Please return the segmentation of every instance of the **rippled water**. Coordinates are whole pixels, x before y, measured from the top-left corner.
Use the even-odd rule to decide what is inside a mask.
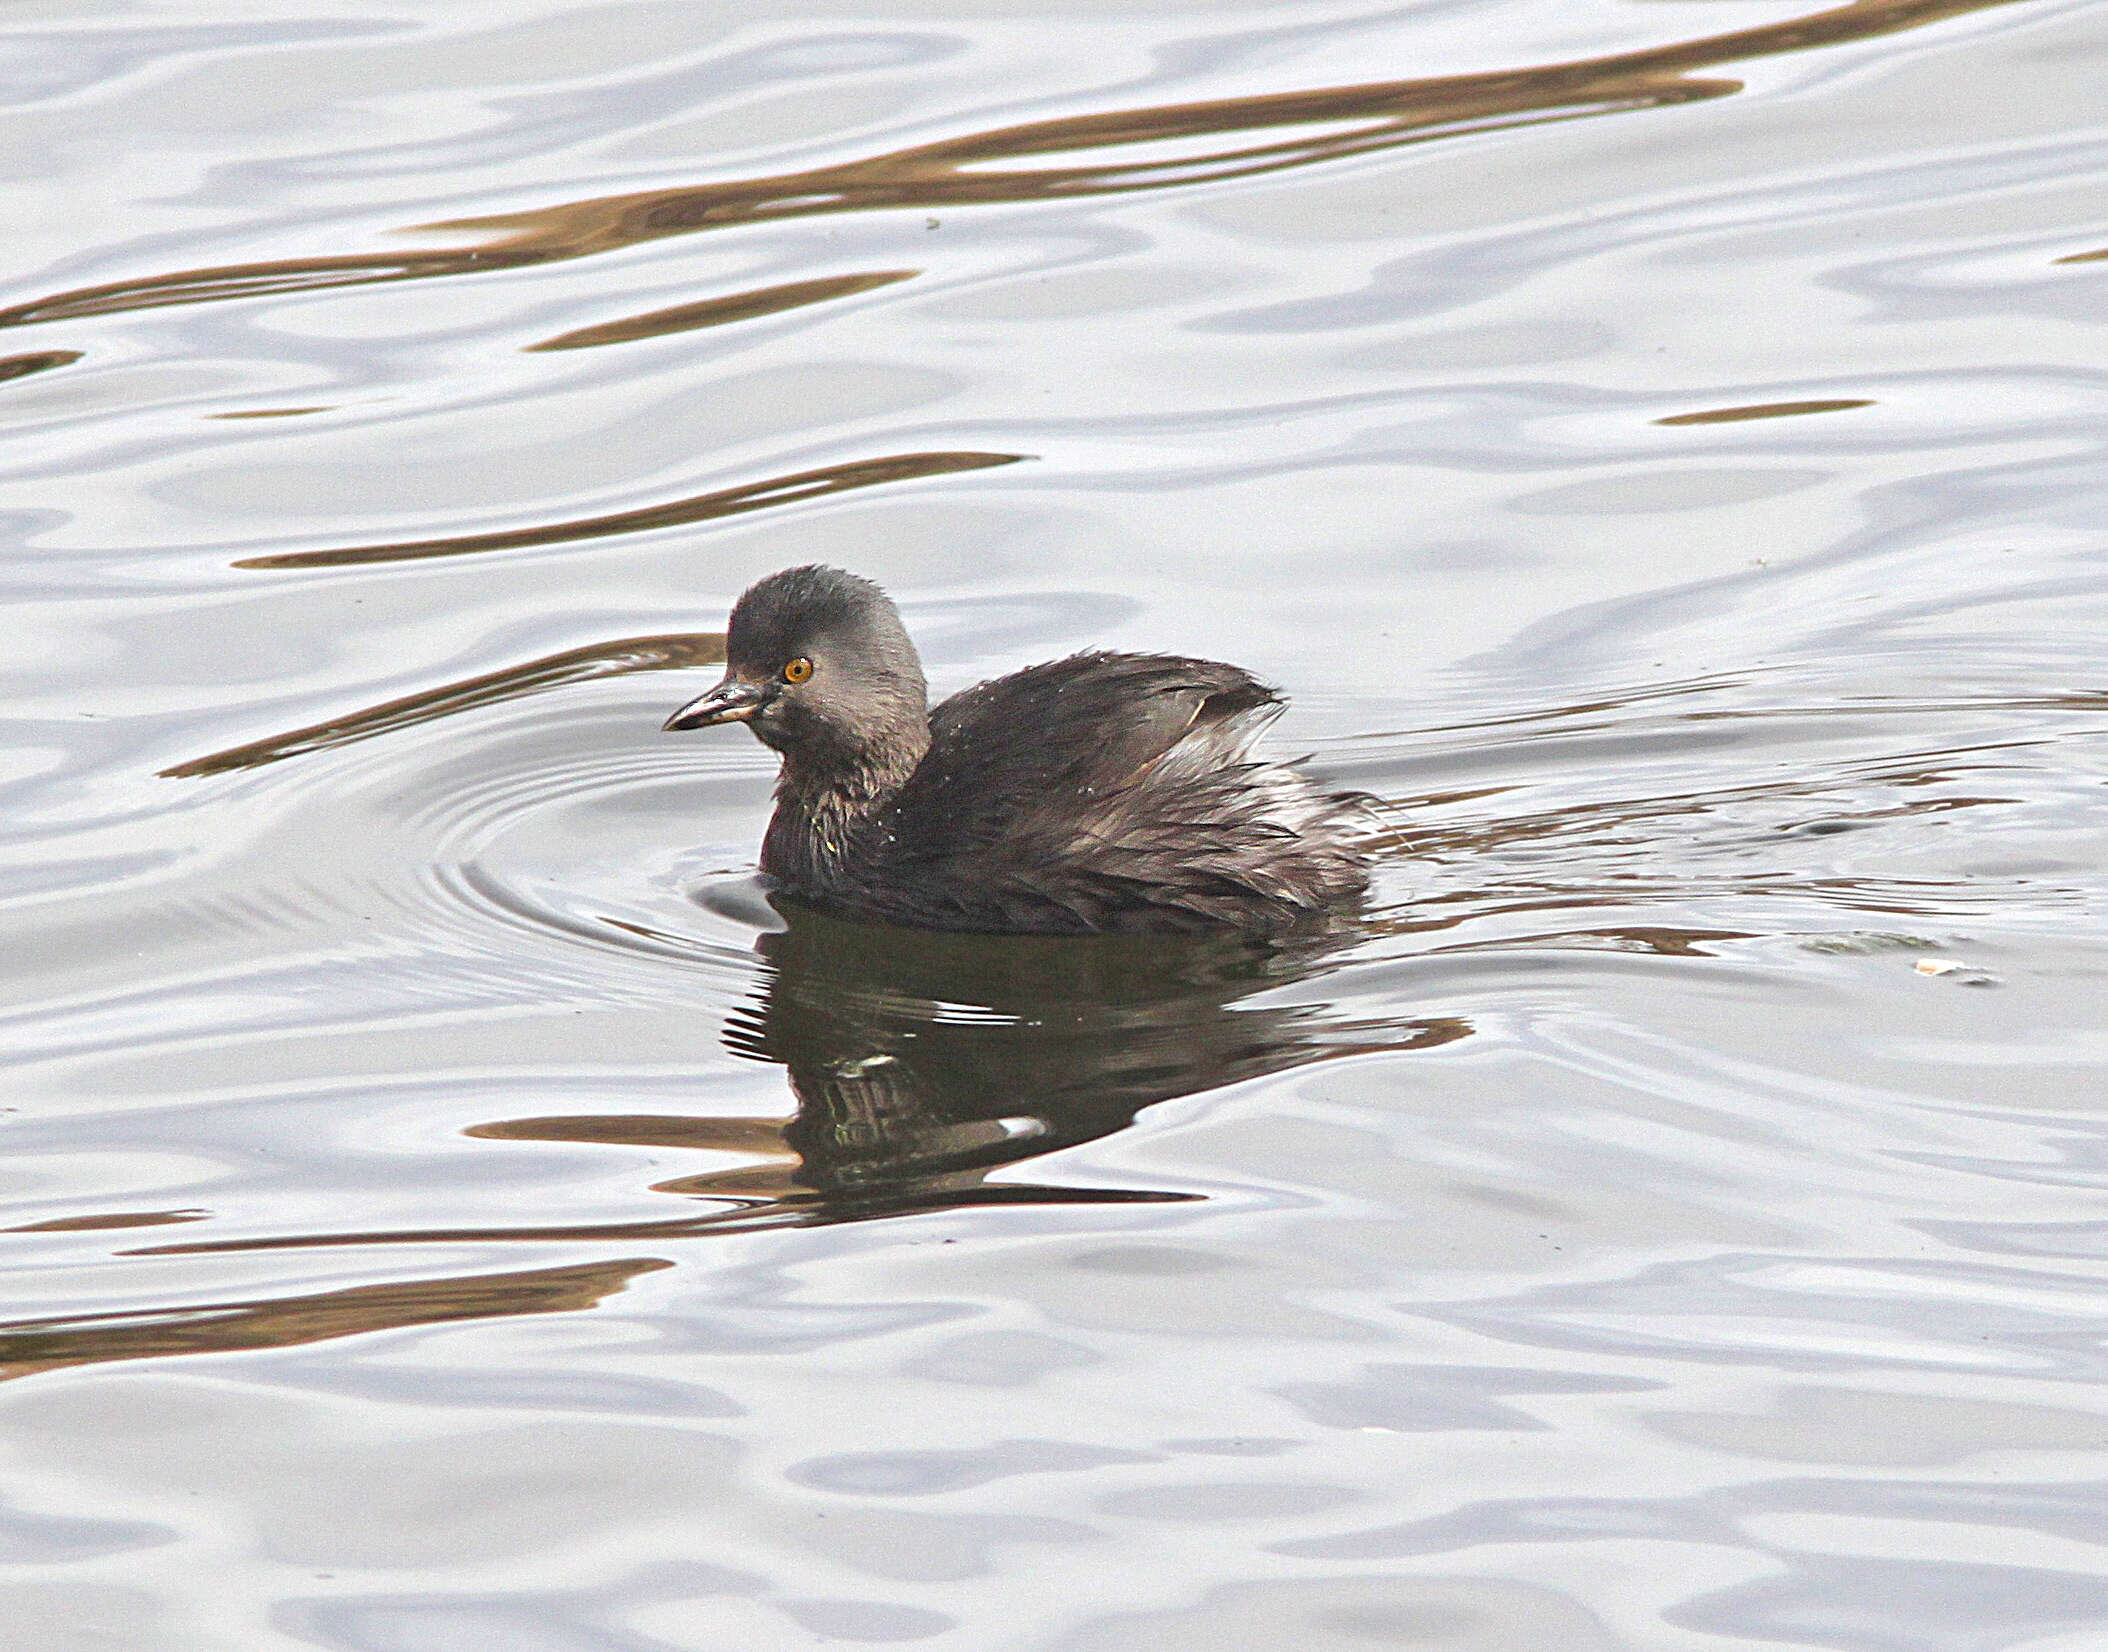
[[[0,882],[7,1286],[1,1302],[0,1643],[27,1648],[599,1652],[904,1642],[959,1649],[1760,1649],[2079,1652],[2108,1643],[2108,869],[2108,364],[2108,7],[2060,0],[1429,0],[1395,7],[835,2],[773,19],[694,5],[76,4],[22,13],[0,70],[10,234],[0,298],[0,570],[10,589]],[[1380,909],[1344,951],[901,936],[773,913],[752,876],[771,764],[742,734],[662,737],[660,719],[709,678],[729,600],[761,571],[837,560],[896,592],[941,689],[1091,644],[1181,650],[1246,663],[1293,696],[1277,742],[1383,800]]]

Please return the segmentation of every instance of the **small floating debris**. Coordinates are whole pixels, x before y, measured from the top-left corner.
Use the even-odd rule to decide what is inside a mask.
[[[1999,984],[1999,978],[1964,961],[1947,958],[1920,958],[1914,962],[1915,973],[1929,977],[1951,979],[1960,985],[1987,986]]]

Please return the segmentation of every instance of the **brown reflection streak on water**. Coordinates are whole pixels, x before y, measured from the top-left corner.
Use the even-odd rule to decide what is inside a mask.
[[[73,350],[51,350],[0,358],[0,383],[71,364],[81,359],[84,352]]]
[[[595,347],[717,326],[779,313],[905,281],[923,272],[905,269],[871,272],[783,284],[643,314],[568,332],[523,348],[532,353]]]
[[[0,327],[186,304],[395,281],[478,270],[516,267],[547,261],[535,256],[472,249],[423,253],[337,256],[222,267],[77,289],[0,311]]]
[[[980,1187],[964,1195],[946,1189],[930,1193],[910,1204],[852,1212],[834,1208],[807,1191],[785,1199],[770,1194],[741,1200],[722,1193],[713,1196],[735,1207],[696,1217],[632,1222],[354,1231],[145,1247],[122,1253],[128,1256],[205,1255],[368,1246],[508,1242],[633,1241],[717,1236],[976,1206],[1166,1203],[1195,1201],[1199,1195],[1170,1192],[999,1184]]]
[[[245,569],[277,570],[378,563],[534,547],[703,522],[895,481],[975,470],[1019,462],[1027,455],[965,451],[904,454],[828,466],[619,513],[517,529],[421,540],[239,558],[232,566]]]
[[[511,268],[564,260],[701,230],[851,211],[949,208],[1154,190],[1245,177],[1500,127],[1657,107],[1733,94],[1740,81],[1686,79],[1692,71],[1731,62],[1875,38],[2017,0],[1855,0],[1803,18],[1614,55],[1510,70],[1167,105],[1042,121],[917,146],[805,172],[577,201],[521,213],[443,221],[422,229],[501,231],[506,239],[480,248],[291,260],[220,267],[75,289],[0,310],[0,326],[22,325],[137,309]],[[1349,129],[1224,149],[1182,159],[1003,169],[993,163],[1121,146],[1330,123]]]
[[[280,418],[300,416],[332,410],[325,406],[244,410],[218,413],[207,416],[217,420],[239,420]]]
[[[103,1214],[45,1220],[0,1230],[15,1233],[43,1233],[117,1230],[180,1223],[204,1219],[208,1213],[201,1210],[176,1210],[172,1211]]]
[[[1827,399],[1761,404],[1688,413],[1658,418],[1652,422],[1661,426],[1695,426],[1750,421],[1847,410],[1876,405],[1871,399]]]
[[[193,778],[250,768],[427,722],[456,713],[592,679],[721,663],[725,639],[720,632],[637,637],[584,646],[407,696],[188,761],[160,771],[162,778]]]
[[[469,1127],[462,1134],[475,1139],[591,1142],[776,1156],[784,1156],[783,1119],[614,1114],[504,1121]]]
[[[576,1115],[509,1120],[469,1127],[463,1134],[477,1139],[589,1143],[736,1154],[756,1162],[654,1185],[651,1191],[707,1194],[747,1203],[780,1200],[797,1195],[794,1173],[800,1157],[787,1138],[785,1120],[776,1118],[663,1115]]]
[[[638,1276],[674,1265],[669,1261],[646,1257],[540,1270],[364,1286],[300,1296],[0,1323],[0,1380],[97,1362],[288,1347],[367,1332],[490,1317],[571,1312],[591,1308]]]

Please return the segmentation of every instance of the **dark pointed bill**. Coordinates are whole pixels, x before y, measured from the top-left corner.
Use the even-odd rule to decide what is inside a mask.
[[[663,725],[663,731],[682,731],[748,720],[768,697],[765,685],[742,679],[728,677],[702,696],[678,710]]]

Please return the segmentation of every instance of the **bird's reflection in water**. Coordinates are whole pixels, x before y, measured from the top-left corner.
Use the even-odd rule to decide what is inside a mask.
[[[793,1118],[598,1114],[491,1121],[466,1131],[479,1139],[592,1142],[705,1150],[739,1157],[739,1165],[659,1183],[656,1191],[703,1200],[702,1212],[630,1222],[333,1232],[157,1244],[128,1251],[134,1256],[475,1241],[653,1241],[901,1215],[967,1205],[1148,1202],[1197,1197],[1180,1191],[986,1181],[989,1171],[1121,1130],[1149,1104],[1341,1055],[1433,1047],[1469,1035],[1469,1023],[1455,1018],[1353,1020],[1326,1002],[1280,1003],[1272,992],[1323,970],[1341,938],[1262,944],[1232,936],[1062,938],[957,936],[885,929],[839,921],[784,905],[785,929],[762,938],[763,978],[753,1002],[732,1012],[722,1035],[735,1054],[784,1066],[797,1107]],[[633,1276],[674,1265],[668,1257],[619,1255],[586,1266],[415,1280],[273,1298],[209,1299],[139,1311],[0,1322],[0,1378],[104,1360],[287,1346],[363,1332],[446,1321],[577,1310],[624,1288]]]
[[[1469,1024],[1453,1019],[1353,1022],[1324,1005],[1251,1002],[1255,995],[1317,972],[1339,938],[1264,944],[1239,936],[1013,937],[918,932],[847,922],[778,900],[787,927],[760,939],[765,974],[754,1001],[732,1012],[723,1037],[735,1054],[784,1066],[798,1108],[792,1120],[590,1116],[480,1125],[473,1134],[517,1139],[595,1140],[740,1152],[750,1163],[660,1183],[657,1190],[734,1201],[729,1223],[851,1220],[966,1204],[1114,1202],[1187,1198],[1178,1192],[985,1181],[988,1171],[1119,1131],[1152,1103],[1348,1053],[1433,1046],[1466,1035]]]

